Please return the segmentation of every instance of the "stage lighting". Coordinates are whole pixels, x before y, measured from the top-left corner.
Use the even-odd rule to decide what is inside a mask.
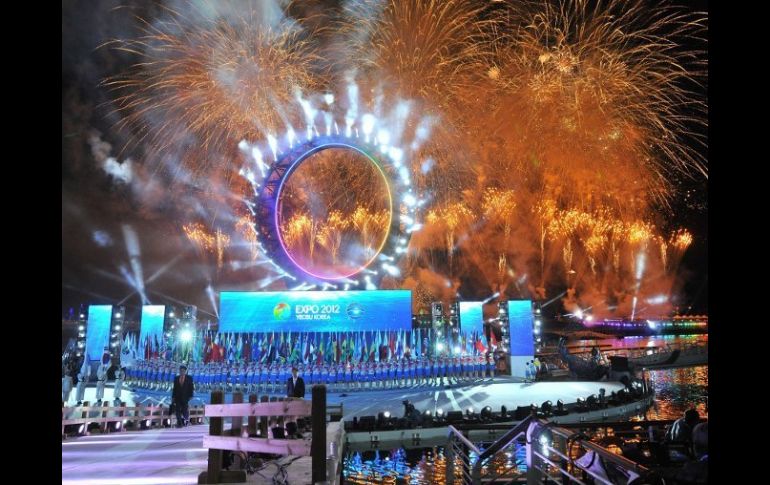
[[[474,409],[472,407],[468,407],[466,411],[466,414],[469,415],[469,416],[474,414]]]
[[[442,417],[443,415],[444,414],[442,409],[440,408],[439,407],[436,411],[436,416],[438,417]]]
[[[548,401],[543,402],[540,407],[541,412],[546,416],[546,417],[551,415],[552,411],[553,408],[552,403],[549,399]]]
[[[598,407],[597,404],[597,400],[598,402],[596,395],[592,394],[586,398],[586,405],[588,409],[594,409]]]
[[[119,318],[121,317],[121,313],[117,312],[119,313],[115,313],[115,318]]]
[[[377,420],[376,424],[379,429],[381,429],[385,427],[390,416],[389,413],[383,412],[379,412],[377,416]]]
[[[485,406],[481,411],[481,416],[482,420],[491,420],[492,418],[492,408],[489,406]]]
[[[79,331],[82,331],[86,328],[83,325],[79,325],[78,328]]]
[[[193,336],[192,332],[189,330],[185,330],[181,332],[180,333],[180,337],[183,342],[189,342],[192,340]]]

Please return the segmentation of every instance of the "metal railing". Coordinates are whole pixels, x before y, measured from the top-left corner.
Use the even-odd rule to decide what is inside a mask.
[[[458,474],[462,484],[478,484],[482,481],[482,472],[487,471],[483,475],[484,482],[510,478],[518,474],[518,463],[514,462],[513,466],[504,466],[497,468],[489,466],[492,460],[500,456],[512,447],[518,446],[535,417],[529,416],[515,426],[484,450],[480,449],[466,438],[462,432],[453,426],[449,425],[449,440],[446,448],[447,484],[453,485]],[[455,472],[455,467],[458,463],[461,469],[459,474]],[[476,459],[472,462],[471,451]]]
[[[610,478],[611,470],[617,475],[622,475],[629,481],[637,476],[644,477],[650,473],[648,469],[590,441],[588,437],[580,432],[552,425],[543,419],[531,424],[527,432],[527,464],[528,470],[527,483],[539,483],[560,478],[570,483],[585,485],[589,476],[597,483],[608,485],[616,484]],[[580,458],[590,458],[582,462]]]
[[[460,483],[464,485],[478,485],[482,483],[509,483],[516,478],[523,479],[519,466],[524,464],[511,457],[511,448],[526,448],[526,484],[563,483],[585,485],[591,481],[605,485],[614,485],[613,477],[622,477],[626,482],[636,477],[644,479],[651,474],[649,469],[590,441],[589,437],[578,430],[557,426],[543,419],[529,416],[507,432],[484,450],[469,440],[464,433],[469,429],[459,430],[450,424],[448,440],[445,450],[446,456],[446,484],[453,485]]]

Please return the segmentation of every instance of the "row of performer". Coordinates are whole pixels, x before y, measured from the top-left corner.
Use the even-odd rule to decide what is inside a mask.
[[[348,391],[360,389],[387,389],[428,385],[438,386],[494,378],[495,366],[492,356],[429,359],[428,358],[385,362],[344,363],[323,365],[296,364],[299,374],[308,385],[325,384],[333,391]],[[292,364],[261,365],[256,363],[236,364],[209,363],[209,364],[189,364],[189,373],[195,384],[196,391],[207,392],[214,390],[254,392],[282,392],[291,373]],[[171,389],[179,363],[167,361],[143,361],[126,371],[128,385],[132,386],[167,391]]]
[[[407,359],[397,361],[329,364],[297,364],[300,375],[308,385],[325,384],[333,391],[349,391],[367,389],[389,389],[420,386],[440,386],[474,382],[493,378],[495,374],[495,363],[491,355],[487,356]],[[191,363],[189,367],[189,374],[197,392],[209,392],[215,390],[252,392],[281,393],[291,373],[292,364],[224,363]],[[115,370],[114,398],[119,401],[124,385],[153,390],[170,391],[179,368],[180,362],[157,359],[136,361],[131,367]],[[73,386],[73,378],[66,374],[62,379],[62,398],[65,403],[69,401],[72,389],[76,391],[76,401],[82,402],[89,376],[87,367],[78,374],[77,386]],[[103,400],[108,367],[101,365],[97,368],[96,401]],[[527,362],[527,378],[534,380],[540,372],[540,361]]]

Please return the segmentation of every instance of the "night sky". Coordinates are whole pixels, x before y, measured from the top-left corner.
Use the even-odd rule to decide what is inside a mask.
[[[123,149],[128,139],[114,125],[121,119],[113,112],[110,91],[100,84],[106,78],[122,72],[138,58],[100,45],[114,38],[135,38],[140,34],[135,16],[150,17],[159,10],[154,2],[131,2],[131,11],[120,7],[129,3],[114,0],[90,1],[64,0],[62,4],[62,315],[66,317],[71,307],[76,313],[81,304],[126,304],[130,316],[138,316],[141,301],[123,276],[132,266],[126,244],[128,226],[138,235],[141,252],[140,260],[148,296],[153,303],[194,304],[199,306],[199,318],[210,318],[213,310],[200,277],[199,261],[189,243],[179,233],[179,215],[172,200],[162,189],[162,177],[158,178],[156,189],[141,202],[129,186],[104,170],[99,160],[111,155],[119,163],[131,158],[137,171],[141,167],[140,154]],[[682,301],[676,302],[682,312],[699,314],[708,312],[708,267],[707,182],[701,177],[695,180],[681,180],[678,197],[673,201],[669,220],[692,231],[695,241],[685,254],[679,271],[683,282]]]

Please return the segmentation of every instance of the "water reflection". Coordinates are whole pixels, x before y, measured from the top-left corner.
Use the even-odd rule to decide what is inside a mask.
[[[445,484],[446,459],[443,447],[435,446],[426,448],[361,451],[352,451],[347,454],[343,473],[346,484]],[[648,411],[646,418],[653,420],[677,419],[682,416],[685,410],[695,407],[703,418],[708,418],[707,404],[708,390],[708,365],[674,369],[648,371],[647,376],[656,393],[655,406]],[[526,473],[525,460],[525,448],[520,445],[508,453],[498,455],[493,462],[483,469],[482,473],[486,474],[490,468],[499,473],[509,468],[515,468],[516,472],[522,475]],[[458,457],[455,468],[455,474],[459,481],[462,471],[462,463]],[[619,452],[621,448],[609,444],[613,451]],[[477,458],[472,453],[471,464]]]
[[[695,407],[703,418],[708,418],[707,400],[708,396],[708,365],[700,366],[661,370],[648,371],[648,377],[656,393],[654,404],[647,413],[647,418],[652,420],[661,419],[679,419],[687,409]]]
[[[443,447],[435,446],[434,447],[406,449],[400,448],[388,450],[352,451],[346,455],[343,475],[345,484],[405,484],[424,485],[445,483],[447,460]],[[526,475],[525,447],[521,444],[516,444],[513,448],[497,455],[481,469],[482,478],[492,472],[496,475],[510,473],[512,478],[522,477]],[[469,473],[469,468],[477,461],[478,455],[471,451],[469,463],[464,464],[460,457],[455,458],[454,474],[456,478],[456,483],[461,483],[463,476],[463,466],[467,467],[465,473]],[[483,452],[485,444],[477,444]]]

